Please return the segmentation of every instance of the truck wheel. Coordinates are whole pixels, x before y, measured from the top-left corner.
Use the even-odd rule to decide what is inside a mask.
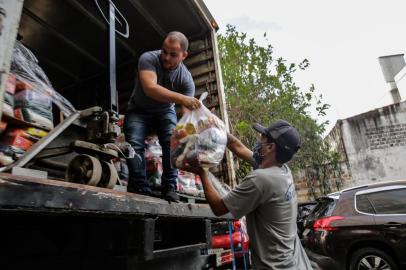
[[[372,248],[363,248],[354,252],[351,257],[350,264],[350,270],[372,270],[379,269],[394,270],[398,270],[398,267],[394,260],[386,253],[378,249]]]

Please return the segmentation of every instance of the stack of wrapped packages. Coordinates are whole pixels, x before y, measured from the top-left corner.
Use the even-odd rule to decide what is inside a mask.
[[[62,96],[53,89],[51,84],[44,72],[38,64],[38,61],[32,52],[25,47],[21,42],[16,41],[13,52],[11,66],[11,72],[7,79],[3,107],[3,116],[0,123],[0,166],[6,166],[12,163],[20,157],[39,140],[48,134],[48,131],[54,127],[52,109],[52,102],[56,104],[64,115],[68,116],[75,111],[74,107]]]
[[[16,86],[16,91],[14,97],[15,106],[14,109],[14,116],[19,119],[31,123],[41,126],[49,130],[53,128],[52,101],[50,97],[44,94],[34,90],[32,85],[28,83],[21,81],[17,81]]]
[[[178,173],[178,192],[196,197],[204,197],[204,193],[203,188],[201,181],[200,176],[187,171],[179,170]]]
[[[4,95],[3,114],[9,117],[5,120],[0,121],[0,166],[6,166],[12,163],[27,151],[37,141],[41,138],[47,135],[47,132],[41,129],[31,127],[17,126],[12,123],[10,124],[6,121],[12,118],[18,118],[18,111],[22,104],[21,101],[23,101],[25,106],[29,105],[29,99],[22,99],[18,88],[19,82],[16,78],[15,74],[10,74],[7,81]],[[48,109],[51,113],[52,117],[52,112],[49,107]],[[40,107],[40,104],[35,105]]]
[[[179,121],[175,129],[171,138],[171,160],[173,165],[180,169],[190,167],[198,167],[208,169],[218,165],[223,158],[227,142],[227,135],[224,123],[218,117],[212,114],[203,104],[199,109],[187,112],[183,116]],[[209,177],[216,188],[222,195],[226,195],[218,180],[209,172]]]
[[[8,77],[6,84],[4,95],[3,112],[6,116],[12,117],[43,127],[48,130],[53,128],[52,99],[49,96],[35,90],[31,84],[23,80],[17,79],[15,74],[11,73]]]
[[[157,135],[150,135],[146,137],[145,142],[146,149],[145,154],[146,169],[148,180],[151,185],[152,189],[161,189],[161,177],[163,172],[162,161],[162,149],[159,143]]]
[[[145,156],[146,164],[146,168],[148,180],[151,185],[152,189],[157,190],[161,189],[161,177],[163,172],[162,161],[162,148],[156,135],[148,135],[145,141],[146,149]],[[180,170],[178,172],[177,191],[181,193],[192,196],[203,196],[203,189],[201,184],[200,177],[192,173]]]
[[[5,89],[4,95],[4,99],[2,111],[3,114],[13,117],[14,115],[14,97],[16,86],[16,78],[14,74],[10,74],[7,79]]]
[[[76,111],[72,104],[56,91],[53,87],[46,74],[39,65],[38,60],[33,53],[20,42],[16,40],[13,52],[11,66],[11,73],[15,75],[16,79],[16,92],[14,97],[16,107],[24,120],[44,124],[49,128],[53,128],[52,117],[52,102],[56,105],[65,116],[69,116]]]
[[[32,127],[23,127],[19,128],[10,126],[6,130],[2,135],[0,139],[0,163],[2,166],[6,166],[12,163],[24,154],[27,150],[31,148],[35,142],[48,134],[46,131]]]

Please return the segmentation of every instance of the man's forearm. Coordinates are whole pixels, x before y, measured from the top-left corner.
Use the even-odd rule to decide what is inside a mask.
[[[153,85],[155,86],[150,86],[145,89],[145,94],[149,97],[157,101],[161,102],[170,103],[183,104],[183,100],[184,96],[183,95],[173,91],[171,91],[157,84]]]
[[[229,212],[217,190],[215,189],[206,172],[204,172],[200,174],[200,175],[206,199],[210,206],[213,212],[216,216],[220,216],[225,214]]]
[[[236,156],[253,165],[255,164],[255,162],[253,158],[253,154],[251,150],[244,145],[240,140],[233,135],[229,133],[227,133],[227,148],[236,155]]]

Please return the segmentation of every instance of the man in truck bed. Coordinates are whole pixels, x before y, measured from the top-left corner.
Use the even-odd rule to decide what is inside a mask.
[[[201,104],[194,96],[195,88],[192,76],[182,61],[187,57],[188,40],[181,32],[170,32],[164,40],[161,50],[145,52],[139,59],[138,66],[138,77],[130,100],[125,118],[124,131],[127,140],[132,146],[137,154],[135,158],[127,160],[129,171],[128,191],[146,195],[151,195],[151,189],[146,177],[145,152],[145,136],[151,132],[156,132],[163,152],[162,160],[163,164],[162,185],[161,197],[170,201],[178,201],[179,197],[176,193],[176,186],[177,170],[171,167],[170,158],[170,138],[177,121],[174,104],[179,104],[190,110],[199,108]]]
[[[232,135],[228,136],[228,148],[238,156],[253,164],[255,162],[258,168],[248,174],[240,184],[222,198],[209,180],[206,172],[202,169],[189,169],[200,174],[206,198],[215,215],[223,215],[230,212],[236,220],[246,215],[248,233],[252,252],[253,269],[292,270],[308,270],[313,269],[297,235],[296,219],[297,213],[297,200],[292,176],[289,168],[285,163],[289,161],[300,147],[300,138],[297,130],[286,121],[280,120],[266,128],[258,124],[254,124],[254,129],[260,133],[261,138],[252,152]]]

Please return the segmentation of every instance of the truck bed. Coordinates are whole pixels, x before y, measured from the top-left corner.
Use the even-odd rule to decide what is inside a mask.
[[[150,216],[155,217],[188,218],[203,218],[213,220],[219,220],[230,219],[230,216],[216,217],[207,204],[183,203],[170,203],[162,199],[125,192],[79,184],[54,180],[17,176],[6,173],[0,173],[0,211],[6,211],[33,212],[51,214],[83,214],[102,215],[125,216],[137,218],[141,218]]]

